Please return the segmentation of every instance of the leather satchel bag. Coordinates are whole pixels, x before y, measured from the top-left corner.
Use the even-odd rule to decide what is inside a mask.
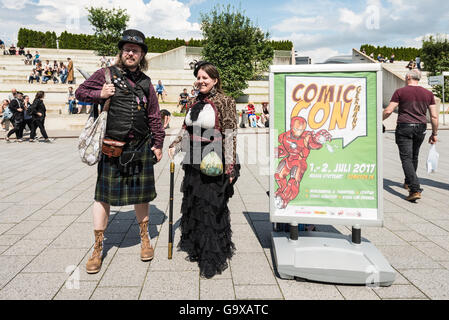
[[[102,153],[109,157],[120,157],[123,151],[123,147],[127,143],[110,139],[103,139],[102,149]]]
[[[79,141],[78,148],[81,161],[91,166],[99,162],[101,155],[104,137],[106,132],[107,116],[111,100],[109,97],[105,102],[102,113],[95,119],[95,112],[89,116],[84,128],[79,137]],[[105,68],[105,75],[106,83],[111,84],[111,76],[109,68]],[[96,110],[96,106],[92,109]]]

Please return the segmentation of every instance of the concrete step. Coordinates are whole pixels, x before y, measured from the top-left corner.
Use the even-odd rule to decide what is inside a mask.
[[[48,59],[50,61],[56,60],[66,62],[66,57],[71,57],[74,62],[76,85],[60,84],[53,84],[51,80],[46,84],[36,83],[28,84],[28,78],[33,65],[24,65],[23,61],[23,57],[15,56],[0,56],[0,98],[5,97],[10,93],[11,88],[15,88],[33,97],[37,91],[41,90],[47,93],[45,99],[46,103],[53,102],[59,106],[65,106],[67,96],[68,87],[71,86],[75,89],[84,82],[84,78],[75,68],[80,68],[92,75],[100,66],[100,57],[95,55],[94,51],[90,50],[66,50],[29,48],[33,55],[36,50],[40,52],[42,60]],[[165,100],[169,102],[177,103],[180,94],[185,87],[190,92],[195,81],[192,70],[158,70],[149,68],[151,69],[145,73],[151,77],[154,86],[161,79],[167,93]],[[242,98],[242,102],[252,101],[257,104],[263,101],[268,101],[268,81],[249,81],[249,88],[244,91],[247,96]],[[58,113],[61,107],[49,108],[48,109]],[[147,57],[160,55],[151,53]],[[60,111],[64,113],[65,107]]]
[[[87,122],[88,114],[62,115],[57,115],[49,114],[45,120],[45,124],[46,128],[53,130],[64,130],[75,131],[79,134],[84,127],[86,120]]]
[[[399,64],[395,66],[394,67],[395,63],[391,64],[382,64],[383,68],[389,72],[393,73],[394,74],[405,81],[405,77],[409,69],[405,68],[401,68],[401,65]],[[432,86],[428,86],[428,73],[422,70],[421,75],[421,80],[419,81],[419,85],[429,90],[432,90]]]
[[[0,55],[0,64],[5,66],[14,65],[25,65],[24,60],[26,59],[23,57],[3,58],[2,59]],[[87,64],[88,65],[96,65],[100,66],[100,60],[98,59],[80,59],[76,57],[75,57],[71,59],[74,63],[74,66]],[[40,59],[43,65],[47,59],[50,63],[52,65],[55,59],[58,63],[63,62],[66,66],[68,62],[66,58],[62,59],[58,57],[41,57]],[[27,66],[31,66],[33,65],[29,65]]]

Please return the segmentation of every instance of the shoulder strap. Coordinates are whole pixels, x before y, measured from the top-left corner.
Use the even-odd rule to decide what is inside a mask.
[[[111,84],[112,83],[111,78],[111,71],[109,67],[106,67],[104,68],[105,72],[105,80],[107,84]],[[105,102],[103,107],[103,111],[109,111],[110,104],[111,102],[111,98],[108,98]]]
[[[129,80],[119,69],[114,67],[115,72],[125,80],[127,84],[128,89],[141,100],[143,101],[143,97],[139,95],[135,88],[133,87],[129,81]],[[136,88],[138,86],[143,90],[146,97],[149,97],[150,93],[149,91],[149,87],[151,84],[151,78],[144,74],[142,75],[148,79],[148,86],[146,86],[144,87],[137,83],[135,84]]]

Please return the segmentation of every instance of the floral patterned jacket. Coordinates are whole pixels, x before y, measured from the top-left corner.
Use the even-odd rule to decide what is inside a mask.
[[[234,99],[223,94],[214,89],[212,89],[206,96],[206,98],[213,102],[217,110],[220,129],[224,139],[223,143],[224,153],[224,165],[225,173],[231,177],[234,177],[234,169],[236,162],[236,148],[237,126],[237,119],[236,104]],[[175,154],[182,150],[181,149],[183,139],[190,139],[186,127],[185,120],[183,126],[176,139],[171,143],[170,148],[175,147],[176,149]],[[197,97],[189,100],[188,109],[198,101],[199,97]]]

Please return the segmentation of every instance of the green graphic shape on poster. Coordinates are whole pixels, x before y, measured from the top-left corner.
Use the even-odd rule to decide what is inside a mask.
[[[274,140],[275,155],[274,198],[276,214],[292,216],[376,220],[379,206],[378,193],[378,113],[377,72],[334,72],[274,73]]]

